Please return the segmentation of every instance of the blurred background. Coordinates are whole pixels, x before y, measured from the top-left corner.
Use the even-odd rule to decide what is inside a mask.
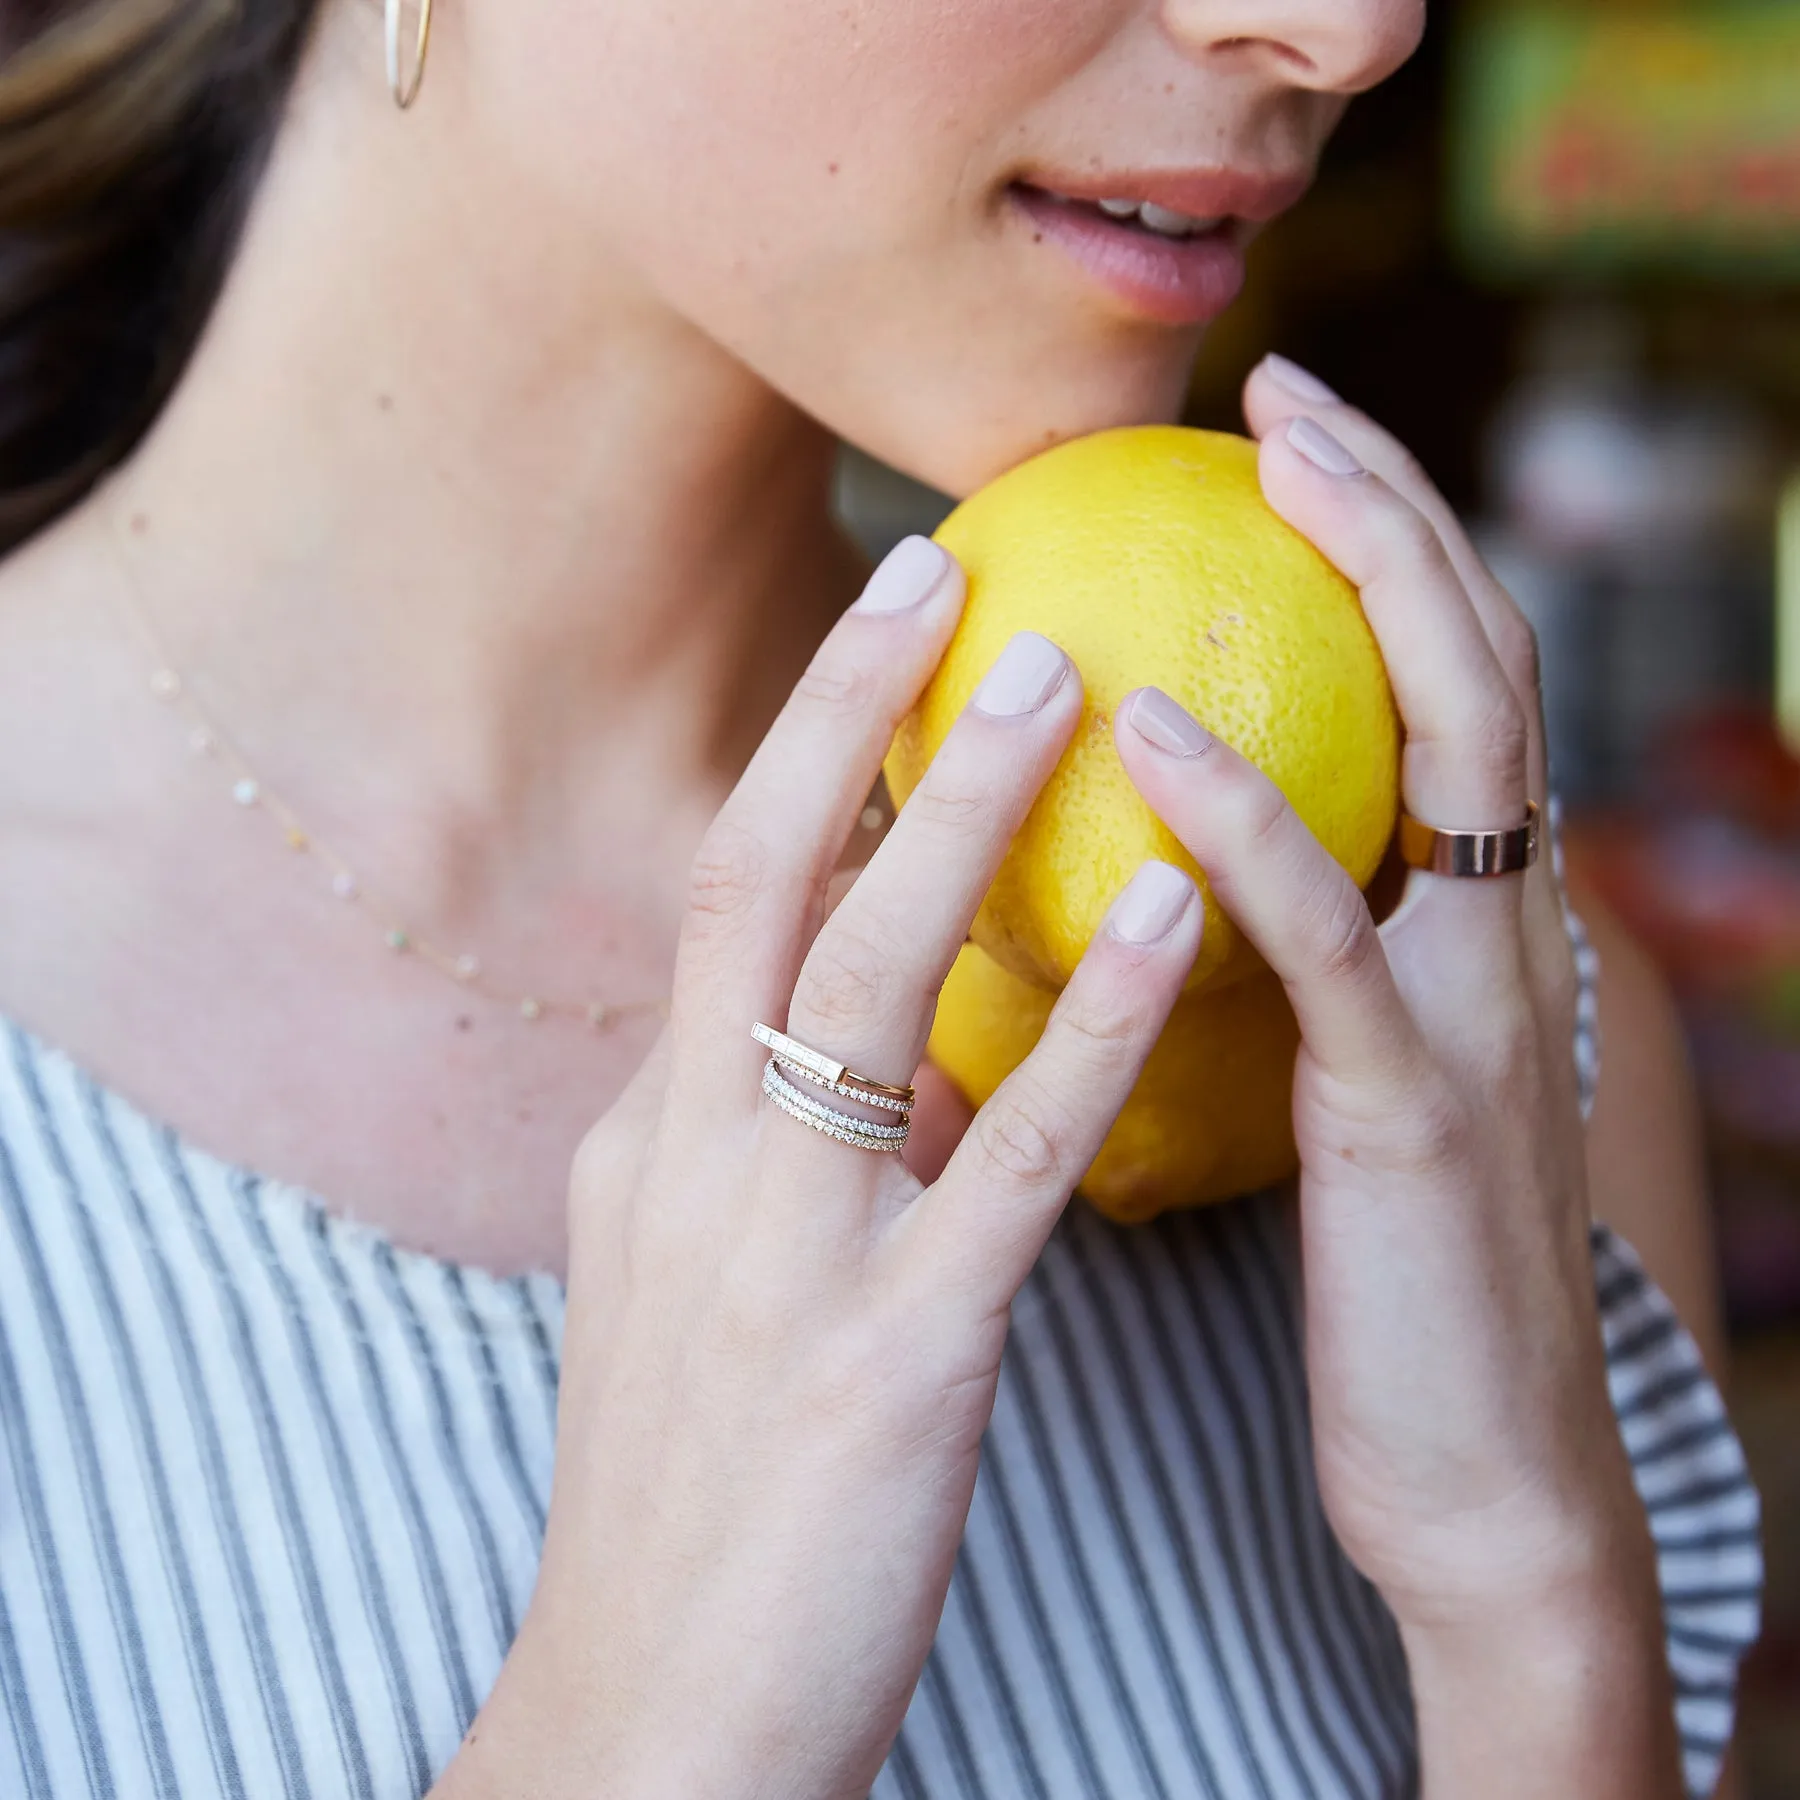
[[[1426,46],[1399,79],[1353,107],[1313,196],[1256,247],[1247,294],[1210,337],[1193,382],[1190,423],[1238,429],[1237,389],[1252,363],[1278,347],[1398,431],[1461,510],[1541,634],[1554,780],[1568,807],[1568,855],[1656,956],[1680,1000],[1706,1115],[1721,1278],[1733,1336],[1732,1405],[1764,1493],[1769,1582],[1765,1636],[1745,1679],[1740,1748],[1750,1800],[1800,1798],[1800,0],[1434,0]],[[942,498],[850,456],[841,478],[844,512],[875,550],[942,517]]]

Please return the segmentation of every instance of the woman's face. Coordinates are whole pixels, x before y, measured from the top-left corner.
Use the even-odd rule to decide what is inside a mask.
[[[641,287],[836,432],[936,486],[961,493],[1054,438],[1176,411],[1200,331],[1235,294],[1250,231],[1297,198],[1348,95],[1381,81],[1412,52],[1422,27],[1424,0],[510,0],[467,10],[471,98],[518,159],[522,176],[558,187],[562,216],[583,221]],[[1100,201],[1153,203],[1149,219],[1108,217]]]

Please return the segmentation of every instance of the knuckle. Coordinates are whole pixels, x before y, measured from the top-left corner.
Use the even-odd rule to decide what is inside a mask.
[[[1441,1079],[1427,1082],[1415,1093],[1403,1133],[1403,1164],[1415,1172],[1437,1178],[1465,1164],[1470,1159],[1473,1123],[1467,1107],[1449,1085]]]
[[[1493,695],[1474,735],[1474,746],[1482,774],[1494,783],[1498,790],[1510,795],[1523,793],[1527,782],[1529,736],[1524,712],[1515,695],[1509,690]]]
[[[1384,530],[1387,551],[1390,558],[1407,566],[1410,572],[1421,572],[1434,577],[1451,572],[1448,552],[1434,523],[1411,502],[1396,493],[1388,512]]]
[[[1541,647],[1536,629],[1508,597],[1494,625],[1493,640],[1496,655],[1516,691],[1523,695],[1537,695],[1541,682]]]
[[[1353,982],[1361,978],[1379,952],[1380,938],[1364,896],[1341,873],[1338,879],[1322,881],[1314,891],[1309,917],[1302,922],[1309,941],[1314,945],[1317,968],[1322,978],[1334,982]]]
[[[1141,1012],[1128,1006],[1123,995],[1090,996],[1068,1007],[1057,1021],[1058,1032],[1070,1038],[1094,1060],[1109,1060],[1121,1049],[1135,1043],[1140,1031]]]
[[[1058,1184],[1064,1167],[1059,1132],[1054,1124],[1055,1112],[1046,1095],[1024,1083],[1018,1083],[978,1115],[975,1127],[979,1148],[986,1162],[1017,1186],[1032,1189]]]
[[[688,896],[689,914],[703,919],[732,917],[751,907],[766,885],[768,847],[753,832],[727,821],[717,821],[707,833],[690,869]]]
[[[1251,850],[1267,850],[1283,835],[1291,814],[1289,804],[1279,788],[1246,764],[1232,772],[1238,777],[1231,784],[1224,804],[1236,839]]]
[[[832,927],[820,935],[806,961],[797,999],[805,1011],[820,1022],[828,1024],[885,1015],[894,980],[892,956],[863,932],[835,921]]]
[[[1537,986],[1551,1029],[1572,1039],[1580,1022],[1585,993],[1585,986],[1573,954],[1565,942],[1543,960],[1538,977]]]
[[[978,831],[987,810],[988,796],[981,792],[928,775],[906,803],[916,819],[945,833],[957,836],[973,835]]]
[[[1504,1015],[1495,1021],[1493,1046],[1490,1055],[1490,1087],[1493,1092],[1503,1094],[1533,1093],[1542,1086],[1544,1063],[1536,1018],[1529,1004],[1522,996],[1517,1004],[1505,1009]]]
[[[837,715],[861,713],[878,695],[880,684],[876,671],[840,656],[821,654],[804,672],[794,690],[795,700],[813,709]]]

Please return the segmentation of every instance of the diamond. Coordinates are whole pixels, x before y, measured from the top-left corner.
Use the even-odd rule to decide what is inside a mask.
[[[247,807],[254,806],[260,797],[260,786],[254,778],[244,777],[235,782],[231,790],[233,799],[241,806]]]

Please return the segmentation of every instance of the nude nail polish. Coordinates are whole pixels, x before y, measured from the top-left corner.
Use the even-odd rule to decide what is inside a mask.
[[[1300,365],[1280,354],[1271,352],[1262,361],[1262,368],[1276,384],[1297,398],[1316,404],[1338,403],[1341,397],[1325,382]]]
[[[1148,686],[1132,696],[1126,718],[1127,724],[1145,741],[1161,752],[1183,758],[1192,758],[1205,753],[1214,743],[1213,737],[1178,703],[1160,689]]]
[[[864,613],[892,613],[915,606],[929,596],[945,578],[951,568],[951,556],[929,538],[913,534],[901,540],[878,565],[858,599],[853,604],[852,610]]]
[[[1051,641],[1034,632],[1020,632],[1010,640],[981,683],[971,701],[975,709],[993,718],[1025,716],[1039,710],[1062,684],[1069,666],[1066,655]]]
[[[1144,863],[1114,901],[1107,916],[1107,927],[1113,936],[1124,943],[1146,947],[1167,938],[1187,911],[1196,891],[1190,878],[1176,867],[1157,860]]]
[[[1342,442],[1314,420],[1300,416],[1289,423],[1286,433],[1289,443],[1307,460],[1326,473],[1339,478],[1358,476],[1366,472],[1364,466]]]

